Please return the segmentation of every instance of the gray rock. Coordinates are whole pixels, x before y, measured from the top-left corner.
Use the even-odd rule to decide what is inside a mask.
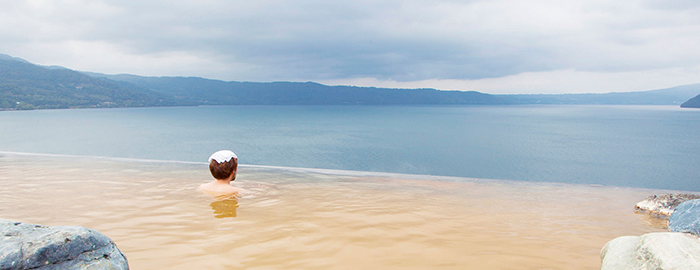
[[[608,270],[637,269],[641,270],[662,269],[670,269],[681,270],[700,269],[700,240],[695,236],[683,233],[667,232],[662,233],[652,233],[639,236],[625,236],[616,238],[607,243],[601,251],[601,257],[602,263],[601,270]]]
[[[636,210],[648,212],[653,214],[658,215],[663,218],[666,218],[672,214],[677,206],[684,202],[689,200],[700,199],[700,195],[690,194],[665,194],[660,196],[654,195],[648,197],[644,200],[636,204],[635,207]]]
[[[668,229],[673,232],[680,232],[689,233],[693,234],[697,236],[700,235],[700,200],[691,200],[683,203],[678,206],[669,219],[669,224]]]
[[[57,269],[113,269],[117,270],[128,269],[128,264],[126,258],[116,246],[112,240],[97,231],[79,226],[59,226],[53,227],[2,220],[0,220],[0,270],[21,269],[38,269],[42,270]]]

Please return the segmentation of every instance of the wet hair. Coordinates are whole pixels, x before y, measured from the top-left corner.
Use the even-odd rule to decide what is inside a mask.
[[[228,162],[219,163],[215,160],[212,160],[209,165],[210,170],[213,177],[220,180],[228,178],[237,168],[238,163],[236,158],[231,158]]]

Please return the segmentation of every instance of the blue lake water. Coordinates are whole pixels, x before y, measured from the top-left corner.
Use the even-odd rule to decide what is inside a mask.
[[[220,106],[16,111],[0,111],[0,151],[204,162],[212,152],[221,149],[230,149],[237,153],[242,164],[351,170],[546,182],[555,182],[700,191],[700,111],[668,106],[561,106]]]

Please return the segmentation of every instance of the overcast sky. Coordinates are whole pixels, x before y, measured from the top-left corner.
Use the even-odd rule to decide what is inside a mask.
[[[700,82],[700,1],[694,0],[552,0],[472,0],[351,0],[245,0],[167,0],[0,0],[0,52],[43,65],[58,65],[77,70],[114,74],[125,73],[148,76],[194,76],[231,81],[313,81],[325,84],[412,88],[427,87],[448,90],[474,90],[489,93],[564,93],[641,91]]]

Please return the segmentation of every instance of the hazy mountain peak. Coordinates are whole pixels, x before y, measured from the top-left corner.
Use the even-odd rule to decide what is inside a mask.
[[[0,60],[18,61],[20,62],[29,63],[31,62],[25,60],[21,58],[15,57],[13,57],[9,55],[0,53]]]

